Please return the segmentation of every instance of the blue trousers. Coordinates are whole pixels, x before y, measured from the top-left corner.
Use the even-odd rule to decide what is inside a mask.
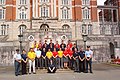
[[[20,74],[20,63],[16,61],[14,62],[15,70],[15,74],[16,76]]]
[[[86,72],[88,72],[88,66],[89,64],[90,72],[92,72],[92,57],[88,62],[86,59]]]

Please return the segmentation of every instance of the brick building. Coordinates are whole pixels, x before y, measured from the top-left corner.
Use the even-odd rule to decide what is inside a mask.
[[[48,36],[52,34],[51,38],[52,37],[55,36],[56,35],[63,36],[63,35],[67,37],[69,39],[81,39],[81,34],[84,33],[89,34],[87,35],[95,34],[99,34],[98,22],[97,5],[97,0],[0,0],[0,35],[4,38],[6,38],[2,40],[12,41],[14,40],[18,40],[17,36],[19,33],[19,29],[22,29],[23,31],[30,32],[31,30],[35,31],[36,30],[40,30],[35,32],[39,32],[35,34],[32,35],[37,35],[39,36],[35,36],[35,39],[41,38],[45,39],[42,37]],[[53,32],[56,32],[56,34],[54,35]],[[27,37],[29,36],[26,33]],[[28,33],[31,34],[33,33]],[[66,31],[66,35],[65,33]],[[41,33],[43,34],[40,34]]]

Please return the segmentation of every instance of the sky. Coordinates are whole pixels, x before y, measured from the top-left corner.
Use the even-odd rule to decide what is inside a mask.
[[[107,0],[97,0],[97,4],[100,5],[104,5],[104,2]]]

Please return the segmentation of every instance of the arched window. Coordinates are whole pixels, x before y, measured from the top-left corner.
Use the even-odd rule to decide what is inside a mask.
[[[90,19],[90,9],[89,9],[86,7],[82,9],[82,15],[83,19]]]
[[[62,28],[67,30],[68,28],[69,30],[70,26],[66,24],[65,23],[62,27]]]
[[[21,9],[19,15],[19,19],[27,19],[26,12],[26,10],[25,9]]]
[[[47,24],[42,24],[40,27],[41,30],[48,31],[49,27]]]
[[[20,24],[19,29],[20,34],[24,34],[23,33],[26,29],[26,25],[21,25]]]

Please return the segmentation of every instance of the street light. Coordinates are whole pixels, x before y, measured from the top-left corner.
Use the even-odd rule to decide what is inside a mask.
[[[20,53],[22,53],[22,41],[23,35],[21,34],[19,35],[18,35],[20,46]]]
[[[84,50],[86,50],[86,43],[88,35],[86,34],[82,34],[82,36],[84,43]]]
[[[86,49],[86,43],[88,35],[86,34],[82,34],[82,36],[84,43],[84,52]],[[86,71],[86,58],[84,64],[85,62],[84,66],[85,64],[85,73]]]

